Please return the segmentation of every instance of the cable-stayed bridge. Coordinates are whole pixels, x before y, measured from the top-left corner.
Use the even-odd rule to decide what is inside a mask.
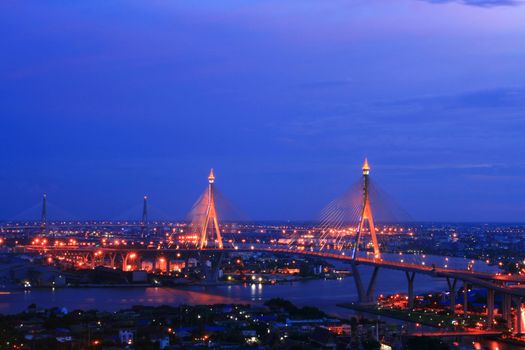
[[[381,269],[405,271],[407,283],[408,307],[413,309],[414,301],[414,286],[416,274],[423,274],[446,280],[450,294],[450,312],[456,312],[456,292],[460,287],[475,286],[487,289],[487,325],[491,328],[494,323],[495,311],[494,303],[495,293],[500,293],[503,297],[501,317],[506,320],[513,332],[521,334],[523,330],[523,298],[525,298],[525,277],[518,275],[506,275],[476,271],[472,269],[456,269],[422,263],[389,260],[383,257],[378,239],[378,228],[374,215],[374,206],[380,204],[373,200],[369,164],[366,159],[362,168],[362,178],[356,190],[334,201],[323,211],[321,224],[307,235],[298,232],[284,239],[272,240],[264,244],[247,242],[236,237],[226,240],[221,229],[216,202],[215,187],[215,174],[210,170],[207,189],[193,207],[191,223],[187,228],[186,235],[193,238],[182,243],[170,242],[145,242],[116,245],[73,242],[62,242],[58,239],[47,238],[46,201],[44,196],[41,225],[43,238],[17,248],[21,250],[49,255],[65,255],[81,257],[85,266],[93,267],[105,264],[108,260],[113,268],[121,262],[123,270],[127,269],[130,261],[140,259],[140,255],[153,254],[159,259],[166,259],[171,255],[178,255],[182,253],[200,253],[215,257],[211,277],[213,279],[224,254],[239,252],[257,252],[298,256],[305,256],[344,261],[350,264],[360,303],[365,304],[375,303],[375,286]],[[144,197],[144,207],[142,219],[136,223],[117,223],[117,226],[139,224],[146,231],[148,226],[147,197]],[[374,269],[368,282],[364,281],[359,266],[370,266]],[[468,302],[464,292],[463,312],[468,312]]]

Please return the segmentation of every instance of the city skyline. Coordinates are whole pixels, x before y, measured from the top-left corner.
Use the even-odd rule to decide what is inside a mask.
[[[119,2],[103,6],[99,3],[0,3],[0,26],[4,55],[0,58],[2,147],[0,153],[4,163],[0,176],[0,220],[12,219],[33,205],[38,205],[44,192],[49,194],[50,203],[64,209],[71,218],[114,219],[136,206],[139,219],[142,195],[150,195],[152,217],[184,218],[206,184],[209,167],[216,170],[218,189],[252,220],[316,220],[322,208],[358,180],[363,157],[370,157],[373,178],[417,221],[523,222],[525,211],[525,141],[521,134],[525,127],[525,39],[525,8],[519,0],[359,2],[243,2],[232,0],[217,4],[206,0],[203,4]],[[64,216],[50,210],[50,218]]]

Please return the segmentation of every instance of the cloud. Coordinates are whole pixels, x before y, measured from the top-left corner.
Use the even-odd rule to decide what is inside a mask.
[[[497,88],[468,91],[446,94],[424,95],[404,98],[380,100],[367,102],[330,105],[326,104],[319,106],[314,112],[298,114],[293,118],[273,122],[268,128],[275,131],[277,141],[290,147],[314,154],[325,152],[335,156],[350,153],[361,153],[380,155],[385,158],[398,156],[409,157],[414,160],[419,170],[448,170],[455,168],[467,171],[487,171],[503,168],[511,157],[521,161],[520,151],[525,146],[525,142],[521,134],[525,124],[525,87],[504,86]],[[427,163],[429,156],[432,161],[431,166]],[[451,164],[448,159],[455,159]]]
[[[488,169],[496,168],[497,167],[506,166],[505,164],[479,163],[436,163],[432,164],[409,165],[405,164],[394,164],[382,166],[383,169],[396,170],[426,171],[427,170],[431,171],[438,170],[454,170],[452,169],[461,170]]]
[[[488,8],[503,6],[517,6],[525,4],[520,0],[422,0],[427,2],[436,4],[451,3],[457,3],[470,6],[474,6]]]
[[[424,128],[430,128],[434,130],[447,130],[453,125],[463,122],[466,129],[476,128],[479,122],[496,123],[493,130],[499,129],[503,126],[500,122],[503,118],[509,122],[514,121],[510,125],[523,125],[525,105],[525,87],[501,87],[499,88],[460,92],[455,94],[447,94],[425,95],[399,99],[383,100],[362,104],[352,104],[332,106],[321,106],[315,115],[302,116],[289,120],[278,121],[270,124],[269,128],[281,130],[288,137],[298,136],[303,137],[330,135],[330,140],[334,142],[338,135],[354,133],[353,138],[358,139],[362,136],[360,130],[365,130],[369,128],[388,134],[390,139],[395,139],[397,133],[404,135],[410,130]],[[435,142],[441,143],[439,136]],[[418,138],[411,134],[411,139]],[[515,130],[503,130],[507,132]],[[417,122],[417,127],[413,124]],[[421,130],[417,133],[421,135]]]
[[[472,163],[459,161],[457,162],[448,162],[424,163],[422,162],[418,164],[392,163],[380,166],[381,169],[391,170],[414,171],[432,171],[447,170],[470,171],[476,171],[478,175],[468,175],[471,176],[484,176],[488,178],[505,176],[509,179],[517,177],[522,177],[521,174],[524,169],[525,171],[525,163],[521,162],[488,162]],[[509,171],[509,174],[502,175],[501,172],[506,172]],[[519,175],[514,174],[512,173],[518,171],[519,171]],[[499,173],[498,174],[490,173],[495,171]]]
[[[525,107],[525,87],[500,87],[502,88],[480,90],[463,92],[457,94],[443,95],[420,96],[412,98],[388,101],[382,101],[377,103],[378,106],[387,107],[408,107],[416,109],[421,108],[458,109],[512,109]]]

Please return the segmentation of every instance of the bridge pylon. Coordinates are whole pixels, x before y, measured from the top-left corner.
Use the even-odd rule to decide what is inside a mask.
[[[215,205],[214,190],[214,184],[215,178],[213,168],[210,171],[208,178],[208,182],[207,199],[205,216],[200,235],[199,244],[199,248],[202,249],[206,248],[208,245],[209,238],[216,236],[214,241],[217,248],[223,249],[223,243],[218,221],[218,219]]]
[[[42,199],[42,203],[41,220],[41,224],[42,234],[45,235],[47,234],[47,195],[48,194],[44,193]]]
[[[146,195],[144,195],[143,200],[143,210],[141,222],[141,236],[144,237],[147,235],[148,227],[148,196]]]
[[[364,230],[365,220],[368,224],[369,230],[370,233],[374,251],[374,258],[380,258],[380,253],[374,222],[369,193],[369,181],[370,167],[367,158],[365,158],[362,169],[363,179],[363,199],[360,217],[356,232],[355,246],[353,247],[352,258],[356,259],[359,248],[360,241]]]

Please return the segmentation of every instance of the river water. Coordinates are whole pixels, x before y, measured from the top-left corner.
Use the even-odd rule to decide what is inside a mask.
[[[233,303],[251,303],[258,304],[275,297],[285,298],[300,306],[315,306],[330,314],[347,318],[355,314],[352,310],[337,307],[336,304],[354,301],[358,298],[352,277],[338,280],[326,279],[282,283],[273,285],[265,284],[228,285],[210,286],[193,286],[176,288],[156,287],[116,288],[76,288],[17,290],[0,290],[0,313],[4,314],[22,312],[29,304],[34,303],[39,307],[64,307],[69,310],[78,309],[95,309],[113,311],[130,307],[134,305],[165,305]],[[382,269],[379,273],[375,293],[382,294],[406,293],[407,284],[404,272]],[[469,260],[461,258],[447,258],[432,256],[405,256],[389,255],[386,259],[391,259],[430,264],[434,263],[437,267],[446,264],[452,268],[465,268]],[[424,275],[416,275],[414,290],[418,293],[446,290],[446,281]],[[484,340],[481,345],[489,349],[512,350],[521,348]],[[476,270],[494,272],[498,269],[477,260],[474,265]],[[371,274],[372,267],[360,266],[363,280],[367,281]],[[349,268],[349,266],[339,262],[332,262],[342,268]],[[378,317],[369,314],[369,318]]]
[[[24,310],[29,304],[34,303],[41,307],[65,307],[70,310],[75,309],[96,309],[112,311],[137,305],[162,305],[230,303],[260,303],[275,297],[285,298],[299,305],[309,305],[318,307],[329,313],[347,317],[350,311],[336,306],[336,304],[354,301],[358,298],[352,277],[339,280],[313,280],[297,282],[291,282],[273,285],[261,284],[206,286],[196,286],[176,288],[158,288],[152,287],[130,288],[77,288],[17,290],[0,290],[0,313],[15,313]],[[378,294],[390,294],[407,291],[407,284],[404,272],[400,271],[381,269],[379,273],[376,288]],[[410,256],[384,255],[384,259],[412,262],[441,265],[447,264],[451,268],[465,268],[468,261],[462,258],[447,258],[432,256]],[[416,293],[446,289],[446,281],[424,275],[416,275],[414,288]],[[475,270],[486,271],[496,271],[495,267],[486,265],[483,261],[476,261]],[[366,282],[372,272],[372,267],[360,266],[362,277]],[[349,269],[349,265],[339,262],[333,262],[339,267]]]

